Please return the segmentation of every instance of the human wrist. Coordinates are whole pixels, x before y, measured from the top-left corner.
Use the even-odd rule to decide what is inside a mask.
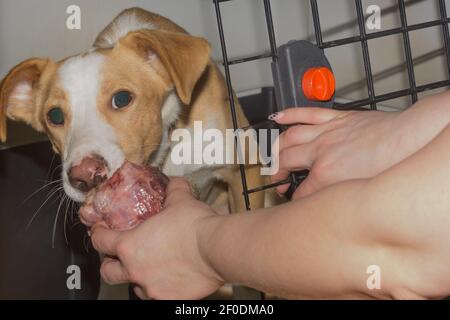
[[[403,112],[399,113],[396,126],[401,129],[397,131],[397,135],[401,136],[401,141],[407,145],[409,145],[410,153],[414,153],[428,143],[440,133],[450,122],[450,92],[427,97],[421,100],[411,107]],[[405,137],[410,137],[406,139]]]
[[[197,250],[199,254],[200,260],[200,264],[205,273],[209,276],[220,282],[225,283],[225,280],[223,276],[220,272],[215,266],[214,259],[212,252],[216,248],[214,236],[217,232],[218,225],[221,223],[222,216],[217,215],[200,218],[196,224],[196,234]]]
[[[411,124],[415,124],[422,119],[422,123],[426,124],[427,127],[430,127],[430,121],[433,126],[437,126],[439,129],[443,129],[450,121],[450,91],[444,93],[426,97],[419,101],[410,108],[401,113],[403,118],[407,118],[410,120],[416,120]]]

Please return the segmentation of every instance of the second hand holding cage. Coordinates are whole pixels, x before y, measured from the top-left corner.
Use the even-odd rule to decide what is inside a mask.
[[[406,6],[425,1],[423,0],[412,0],[408,1],[398,0],[396,5],[385,10],[386,12],[398,10],[400,18],[400,27],[370,33],[366,32],[365,23],[366,19],[363,8],[362,0],[355,0],[356,12],[359,35],[347,37],[325,42],[322,34],[319,9],[317,0],[310,0],[311,13],[314,29],[316,46],[323,52],[327,49],[360,42],[361,46],[368,98],[342,103],[332,101],[332,107],[339,110],[378,110],[377,104],[385,101],[407,96],[411,96],[411,102],[415,103],[418,99],[418,93],[426,91],[450,86],[450,47],[449,28],[450,18],[448,18],[445,0],[438,0],[439,10],[439,19],[409,25],[407,21]],[[393,35],[402,35],[406,67],[408,76],[408,88],[377,95],[375,94],[374,81],[370,57],[370,52],[368,44],[369,40],[387,37]],[[409,32],[417,30],[431,28],[441,25],[443,41],[443,49],[446,58],[447,72],[447,79],[421,85],[417,85],[412,54]],[[213,0],[215,8],[225,74],[234,130],[239,129],[236,113],[236,106],[233,97],[233,90],[229,66],[237,64],[264,59],[271,58],[273,64],[277,64],[279,57],[278,47],[276,42],[270,0],[263,0],[268,37],[270,46],[270,52],[229,61],[220,7],[222,2],[229,2],[233,0]],[[297,175],[292,174],[288,179],[276,183],[260,186],[250,189],[248,187],[244,164],[239,164],[245,203],[247,210],[251,210],[249,195],[255,192],[261,192],[265,190],[289,183],[291,184],[290,193],[301,183],[308,173],[304,171]],[[277,110],[280,110],[287,106],[280,105],[278,98]],[[296,106],[314,106],[310,103]],[[279,84],[275,76],[275,88]],[[325,103],[325,107],[330,106]]]

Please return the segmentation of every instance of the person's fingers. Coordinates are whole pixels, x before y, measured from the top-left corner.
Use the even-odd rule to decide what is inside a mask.
[[[276,183],[286,179],[289,177],[290,171],[287,169],[283,168],[279,168],[277,172],[274,174],[270,176],[270,178],[272,183]]]
[[[184,179],[179,177],[172,177],[167,187],[167,194],[165,203],[165,207],[184,201],[193,199],[192,191],[190,186],[188,182]]]
[[[281,133],[278,139],[279,140],[278,145],[279,151],[297,145],[305,144],[311,142],[327,130],[326,126],[322,126],[318,125],[317,126],[305,125],[298,125],[288,128],[285,132]]]
[[[127,283],[131,280],[128,278],[127,274],[119,260],[110,258],[109,257],[105,257],[100,269],[100,273],[104,281],[109,284],[112,285]]]
[[[302,198],[307,196],[315,192],[321,188],[317,186],[317,181],[315,181],[311,175],[310,175],[305,178],[305,179],[297,188],[293,194],[292,197],[293,200]],[[288,190],[290,186],[290,184],[283,184],[285,185],[277,186],[276,190],[278,194],[285,194]]]
[[[320,108],[298,107],[293,107],[271,115],[270,114],[269,119],[274,121],[280,124],[297,124],[301,123],[306,124],[320,124],[332,120],[344,112],[331,109]]]
[[[291,172],[310,168],[313,164],[315,160],[316,156],[315,145],[310,143],[311,144],[298,145],[288,148],[283,149],[279,152],[278,156],[274,156],[274,160],[278,165],[278,170],[275,174],[271,176],[272,181],[275,182],[280,181],[286,178],[286,172]]]
[[[307,169],[311,168],[315,160],[316,155],[315,154],[314,144],[298,145],[282,150],[277,157],[274,157],[274,161],[278,163],[278,168],[277,172],[270,177],[272,183],[276,183],[284,180],[288,178],[291,172]],[[290,184],[284,184],[276,187],[276,191],[280,194],[284,194],[289,188]]]
[[[298,187],[294,193],[292,197],[292,199],[299,199],[307,196],[315,192],[321,188],[317,187],[316,183],[313,179],[312,176],[308,176]]]
[[[120,232],[106,228],[102,225],[94,225],[91,230],[91,239],[93,246],[98,252],[103,253],[110,256],[117,256],[117,244],[120,238],[121,234]]]
[[[133,291],[134,289],[135,294],[142,300],[145,300],[150,299],[152,298],[147,296],[142,288],[138,286],[134,286]]]
[[[290,186],[290,184],[285,184],[278,186],[276,189],[277,193],[281,195],[286,193],[288,190]]]
[[[167,193],[169,194],[176,191],[181,191],[185,192],[190,193],[191,190],[188,181],[181,177],[172,177],[167,187]]]

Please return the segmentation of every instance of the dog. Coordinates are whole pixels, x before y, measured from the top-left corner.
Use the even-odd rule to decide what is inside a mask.
[[[201,121],[204,129],[213,128],[224,131],[228,128],[233,128],[228,95],[224,78],[215,62],[210,58],[210,46],[206,40],[193,36],[172,21],[157,14],[138,8],[123,10],[98,36],[90,51],[55,62],[49,59],[33,58],[20,63],[7,74],[0,86],[0,140],[6,141],[6,119],[25,122],[37,131],[46,133],[55,151],[62,159],[62,179],[65,193],[76,202],[84,202],[88,192],[110,176],[127,160],[139,164],[148,164],[159,167],[167,176],[185,176],[201,199],[224,211],[237,212],[246,210],[238,165],[216,164],[175,164],[172,160],[171,153],[174,146],[171,136],[175,129],[183,128],[192,131],[195,121]],[[260,165],[246,165],[246,174],[249,188],[262,185],[265,179],[260,174]],[[260,193],[250,194],[252,208],[264,207],[264,195]],[[237,119],[240,127],[248,126],[248,122],[235,96]]]

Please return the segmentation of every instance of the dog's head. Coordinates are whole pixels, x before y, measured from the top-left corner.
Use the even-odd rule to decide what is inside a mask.
[[[174,121],[178,105],[190,105],[195,85],[209,63],[209,45],[205,40],[185,34],[153,30],[141,30],[131,32],[119,41],[114,47],[98,49],[57,62],[36,58],[24,61],[11,70],[2,82],[0,88],[0,140],[6,141],[6,118],[25,122],[37,130],[47,134],[56,153],[61,156],[63,163],[62,177],[66,193],[75,201],[84,201],[86,193],[119,168],[125,159],[138,163],[144,163],[158,152],[162,138],[169,122]]]

